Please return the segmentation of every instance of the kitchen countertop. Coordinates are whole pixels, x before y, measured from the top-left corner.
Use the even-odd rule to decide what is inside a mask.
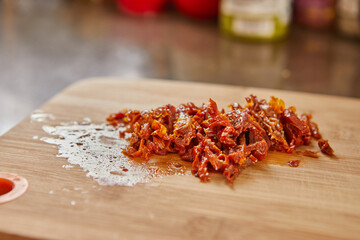
[[[310,92],[351,97],[360,97],[360,42],[339,36],[333,32],[308,30],[297,26],[293,27],[287,39],[282,42],[269,44],[253,44],[236,41],[223,37],[219,32],[216,23],[206,23],[189,20],[173,12],[150,18],[137,18],[124,15],[109,6],[81,1],[38,1],[34,0],[22,1],[2,0],[0,6],[0,136],[52,96],[72,83],[84,78],[96,76],[115,76],[129,78],[159,78],[201,82],[205,82]]]

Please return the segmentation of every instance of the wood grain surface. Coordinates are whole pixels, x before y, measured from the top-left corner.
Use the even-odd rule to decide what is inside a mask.
[[[111,186],[100,186],[94,181],[78,166],[68,170],[61,167],[67,163],[66,159],[56,157],[57,147],[32,138],[46,136],[41,127],[44,123],[32,122],[27,118],[0,138],[0,169],[4,172],[12,172],[24,176],[29,182],[29,190],[17,200],[0,206],[0,239],[328,239],[360,239],[360,159],[359,155],[360,135],[360,101],[356,99],[273,90],[193,83],[152,80],[127,81],[123,79],[106,79],[98,78],[79,82],[71,86],[45,104],[40,109],[55,116],[51,124],[75,120],[80,121],[87,116],[97,123],[102,123],[109,113],[125,108],[148,109],[169,103],[176,104],[192,101],[197,105],[207,101],[211,96],[222,108],[233,102],[244,103],[244,97],[252,93],[267,99],[272,95],[283,98],[287,105],[295,105],[298,112],[311,112],[324,137],[329,140],[337,156],[332,158],[322,155],[317,159],[281,153],[270,153],[267,159],[243,171],[231,187],[222,176],[213,176],[210,183],[201,183],[193,176],[172,176],[161,179],[157,185],[141,184],[133,187]],[[291,168],[285,164],[288,160],[301,159],[299,168]],[[317,149],[315,141],[307,149]],[[81,193],[78,188],[86,190],[86,194]]]

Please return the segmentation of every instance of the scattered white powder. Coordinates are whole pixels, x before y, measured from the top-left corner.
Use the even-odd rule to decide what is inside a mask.
[[[77,204],[76,203],[75,201],[71,201],[71,205],[73,206]]]
[[[55,191],[51,190],[50,189],[49,194],[53,194],[54,192]]]
[[[132,186],[138,183],[142,183],[149,182],[153,176],[154,170],[143,164],[132,161],[122,153],[127,144],[126,140],[119,137],[119,130],[111,126],[104,124],[96,125],[86,121],[86,124],[73,122],[71,123],[64,123],[59,126],[43,126],[42,128],[45,132],[55,137],[44,137],[39,139],[50,144],[54,144],[58,146],[58,157],[62,157],[67,158],[70,164],[78,165],[86,171],[88,177],[91,177],[101,185],[119,185]],[[64,165],[63,167],[67,169],[73,165]]]
[[[34,140],[38,139],[38,136],[34,136],[32,137]]]
[[[33,121],[38,122],[45,122],[49,120],[54,120],[55,118],[52,114],[48,114],[43,112],[44,111],[39,110],[35,110],[34,113],[33,111],[30,117],[32,123]]]

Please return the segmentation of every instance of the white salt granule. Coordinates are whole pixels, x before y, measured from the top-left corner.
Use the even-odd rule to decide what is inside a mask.
[[[41,110],[34,110],[36,111],[32,112],[31,117],[30,115],[31,122],[45,122],[50,120],[54,120],[56,118],[51,114],[45,113]]]
[[[87,117],[85,117],[84,119],[83,117],[83,122],[86,123],[91,123],[91,119]]]
[[[66,168],[64,169],[68,170],[74,167],[73,165],[63,165],[62,168]]]

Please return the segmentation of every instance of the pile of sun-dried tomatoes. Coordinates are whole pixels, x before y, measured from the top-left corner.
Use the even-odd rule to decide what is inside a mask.
[[[243,168],[250,164],[255,163],[265,158],[269,150],[292,153],[296,146],[309,144],[312,137],[316,139],[322,152],[328,155],[333,155],[333,151],[327,140],[323,140],[319,132],[317,124],[311,121],[311,115],[307,114],[297,115],[294,107],[285,108],[284,102],[280,99],[272,97],[270,101],[260,100],[255,96],[251,95],[246,98],[247,104],[243,107],[236,103],[230,105],[231,111],[227,112],[218,109],[217,105],[211,98],[208,104],[203,104],[200,108],[192,103],[182,104],[177,107],[171,105],[167,105],[148,111],[125,111],[110,115],[107,120],[112,126],[127,126],[126,130],[119,133],[122,138],[126,132],[131,133],[129,146],[125,151],[128,156],[148,159],[152,154],[163,155],[170,153],[178,153],[183,160],[192,161],[192,173],[203,181],[209,181],[209,171],[222,173],[231,184]]]

